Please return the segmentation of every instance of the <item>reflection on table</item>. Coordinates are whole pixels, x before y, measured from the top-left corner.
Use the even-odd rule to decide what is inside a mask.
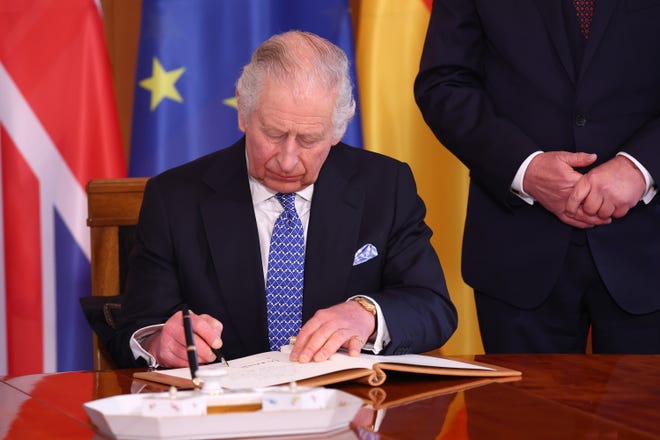
[[[497,382],[490,379],[467,379],[390,373],[384,387],[371,387],[356,383],[342,383],[336,387],[362,398],[366,404],[346,430],[312,438],[352,439],[459,439],[530,438],[541,439],[572,438],[643,439],[660,438],[660,424],[656,422],[660,399],[660,355],[483,355],[458,359],[479,361],[523,371],[522,379],[513,381]],[[0,386],[0,438],[13,439],[42,438],[92,439],[101,437],[81,406],[87,401],[119,394],[164,391],[168,387],[132,379],[133,369],[96,372],[72,372],[4,378]]]

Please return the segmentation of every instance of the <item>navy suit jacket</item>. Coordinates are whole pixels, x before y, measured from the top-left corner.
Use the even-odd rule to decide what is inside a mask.
[[[127,343],[132,333],[143,326],[163,322],[185,303],[196,313],[208,313],[223,322],[223,353],[230,359],[268,350],[265,288],[256,223],[249,185],[245,156],[245,142],[241,140],[232,146],[166,172],[149,180],[146,187],[138,225],[136,245],[131,256],[125,297],[120,318],[120,327],[109,347],[120,366],[135,365]],[[412,173],[407,165],[384,156],[339,144],[332,147],[315,184],[306,243],[303,303],[303,323],[318,310],[339,303],[356,294],[367,294],[378,302],[387,321],[392,340],[383,354],[398,354],[427,351],[441,346],[455,330],[457,315],[449,297],[440,263],[430,243],[431,231],[424,222],[425,206],[417,194]],[[355,252],[369,242],[379,250],[377,257],[359,265],[353,266]]]
[[[425,119],[438,138],[470,169],[471,182],[463,247],[463,277],[476,289],[523,308],[538,306],[549,294],[563,265],[572,230],[539,204],[529,206],[510,193],[510,185],[519,166],[535,150],[589,151],[598,154],[597,166],[623,150],[637,159],[657,181],[660,175],[660,0],[597,0],[590,34],[579,60],[570,36],[578,30],[573,11],[562,10],[569,2],[556,0],[435,0],[414,92]],[[660,208],[657,195],[649,206],[641,202],[624,217],[610,224],[586,230],[586,237],[602,279],[618,304],[631,313],[645,313],[660,309],[660,270]]]

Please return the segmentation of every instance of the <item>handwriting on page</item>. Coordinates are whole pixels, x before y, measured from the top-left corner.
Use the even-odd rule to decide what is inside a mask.
[[[286,360],[285,361],[271,357],[266,357],[262,358],[250,360],[237,365],[237,362],[232,362],[231,366],[228,370],[228,375],[220,381],[221,386],[228,388],[257,388],[270,385],[289,382],[291,377],[296,376],[296,364]]]
[[[220,385],[228,389],[249,388],[256,388],[287,383],[321,375],[340,369],[335,360],[316,363],[303,364],[289,361],[289,354],[277,352],[262,353],[231,361],[229,367],[225,367],[219,364],[215,364],[201,367],[203,369],[214,369],[218,368],[227,371],[227,375],[219,379]],[[355,365],[347,365],[346,368],[355,368]]]

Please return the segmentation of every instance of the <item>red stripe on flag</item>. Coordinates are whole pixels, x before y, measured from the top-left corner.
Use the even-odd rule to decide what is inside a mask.
[[[429,11],[431,11],[433,2],[433,0],[423,0],[423,2]]]
[[[0,56],[8,71],[83,188],[90,178],[124,176],[126,171],[118,123],[118,119],[102,22],[93,0],[44,1],[40,0],[2,0],[10,5],[0,16]]]
[[[40,243],[39,186],[38,181],[4,129],[0,129],[0,143],[2,147],[2,186],[4,205],[3,212],[5,252],[5,269],[6,289],[8,373],[13,376],[43,372],[43,323],[41,257]]]

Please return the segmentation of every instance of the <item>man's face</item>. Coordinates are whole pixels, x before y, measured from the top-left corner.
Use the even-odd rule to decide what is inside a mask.
[[[266,82],[263,86],[257,108],[247,117],[239,115],[239,126],[246,136],[246,145],[250,175],[272,190],[284,193],[296,192],[315,182],[332,145],[340,140],[333,138],[332,115],[334,100],[334,95],[325,90],[314,89],[294,96],[288,87],[272,82]]]

